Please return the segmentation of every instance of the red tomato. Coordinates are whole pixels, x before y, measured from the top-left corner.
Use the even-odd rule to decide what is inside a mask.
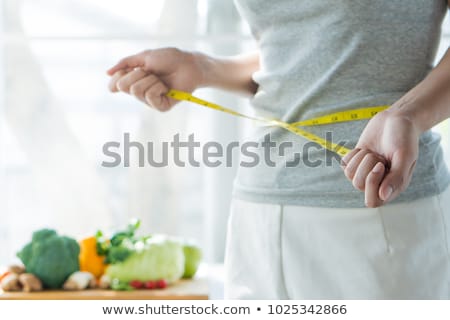
[[[157,284],[157,288],[163,289],[167,287],[167,282],[163,279],[159,280],[158,279],[156,286]]]
[[[129,285],[135,289],[140,289],[144,288],[144,283],[142,281],[136,280],[134,280],[129,282]]]
[[[156,282],[154,281],[147,281],[146,283],[145,281],[145,285],[144,283],[146,289],[155,289],[156,287]]]

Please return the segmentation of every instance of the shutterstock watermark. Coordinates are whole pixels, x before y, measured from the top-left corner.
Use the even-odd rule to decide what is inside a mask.
[[[265,135],[263,141],[247,141],[242,143],[235,141],[224,144],[214,141],[201,142],[196,140],[194,134],[190,134],[186,139],[181,139],[179,134],[175,134],[171,141],[156,142],[150,141],[146,143],[130,140],[130,133],[124,133],[122,141],[108,141],[103,146],[103,153],[107,159],[101,163],[103,167],[111,168],[120,166],[127,167],[132,165],[131,154],[137,154],[137,164],[134,160],[132,164],[141,167],[149,166],[154,167],[165,167],[172,165],[183,167],[200,167],[203,163],[205,167],[233,166],[237,150],[240,154],[239,166],[249,168],[257,166],[263,161],[266,167],[274,167],[283,162],[286,167],[296,167],[302,165],[309,167],[330,166],[335,162],[340,163],[340,156],[333,152],[324,152],[323,158],[311,157],[312,153],[317,155],[317,151],[323,148],[314,142],[307,142],[299,149],[290,141],[276,142],[272,140],[270,134]],[[332,138],[332,133],[327,131],[325,139],[331,144]],[[347,141],[338,141],[338,146],[344,146]]]

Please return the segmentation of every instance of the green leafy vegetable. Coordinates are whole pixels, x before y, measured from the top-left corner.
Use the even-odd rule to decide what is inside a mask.
[[[142,241],[150,237],[149,236],[143,237],[137,237],[136,232],[140,226],[140,220],[134,219],[127,227],[125,230],[116,233],[109,239],[105,238],[102,232],[98,231],[96,235],[97,243],[97,254],[105,256],[105,264],[111,264],[121,262],[126,260],[133,252],[135,243]]]
[[[109,264],[105,273],[109,278],[113,280],[112,288],[116,290],[130,290],[129,281],[138,281],[145,282],[163,279],[169,283],[173,283],[182,277],[191,278],[195,275],[201,260],[202,253],[199,247],[191,243],[186,243],[179,239],[174,239],[164,235],[137,237],[136,232],[140,225],[140,220],[134,220],[128,225],[126,229],[115,233],[110,239],[106,238],[102,232],[98,231],[96,235],[97,241],[97,253],[105,256],[105,262]]]
[[[180,279],[184,272],[184,256],[183,247],[180,242],[161,235],[157,236],[134,243],[134,249],[131,254],[124,261],[111,264],[107,267],[106,274],[112,279],[117,279],[124,284],[134,280],[144,281],[165,279],[168,283],[172,283]]]
[[[123,282],[116,278],[111,281],[111,288],[112,290],[123,291],[130,291],[134,289],[132,286],[130,286],[128,282]]]
[[[23,249],[16,254],[21,260],[25,266],[27,272],[33,274],[39,278],[47,288],[61,288],[66,279],[73,273],[79,270],[79,255],[80,249],[77,241],[71,238],[63,236],[59,236],[54,230],[47,229],[43,229],[33,233],[32,241],[23,247]]]

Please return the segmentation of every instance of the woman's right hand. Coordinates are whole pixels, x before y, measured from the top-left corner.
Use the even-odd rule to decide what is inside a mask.
[[[107,72],[111,77],[109,88],[112,92],[116,92],[120,91],[134,96],[144,103],[161,111],[166,111],[179,102],[166,96],[170,88],[191,92],[202,85],[203,77],[204,72],[198,58],[197,54],[180,50],[175,48],[160,48],[162,49],[149,50],[127,57],[121,60]]]

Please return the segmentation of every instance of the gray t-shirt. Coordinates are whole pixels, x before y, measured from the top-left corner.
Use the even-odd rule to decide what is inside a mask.
[[[260,47],[260,69],[253,77],[260,87],[251,101],[257,115],[279,118],[287,122],[293,122],[339,111],[381,105],[391,105],[424,78],[431,69],[440,37],[441,24],[446,12],[446,0],[242,0],[236,0],[237,7],[248,23]],[[356,190],[345,177],[337,161],[330,152],[309,143],[303,138],[276,127],[256,127],[248,140],[262,143],[267,133],[271,134],[271,141],[279,145],[284,142],[293,142],[293,148],[271,148],[271,158],[264,157],[267,147],[255,148],[261,161],[256,166],[240,167],[235,184],[234,196],[249,201],[321,207],[364,207],[364,194]],[[420,141],[420,153],[410,186],[394,202],[402,202],[437,194],[444,190],[450,182],[450,176],[445,165],[438,135],[429,131],[422,135]],[[306,128],[312,132],[324,138],[331,131],[333,142],[344,142],[347,147],[354,148],[367,121],[359,121]]]

